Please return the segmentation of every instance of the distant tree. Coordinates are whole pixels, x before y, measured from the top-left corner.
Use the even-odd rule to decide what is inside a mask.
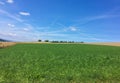
[[[73,43],[73,41],[68,41],[68,43]]]
[[[68,43],[71,43],[71,41],[68,41]]]
[[[64,41],[60,41],[60,43],[64,43]]]
[[[49,42],[49,40],[45,40],[45,42]]]
[[[59,41],[50,41],[53,43],[59,43]]]
[[[84,43],[82,40],[80,43]]]
[[[59,43],[59,41],[55,41],[55,43]]]
[[[73,41],[71,41],[71,43],[76,43]]]
[[[63,41],[63,43],[67,43],[67,41]]]
[[[42,40],[38,40],[38,42],[42,42]]]

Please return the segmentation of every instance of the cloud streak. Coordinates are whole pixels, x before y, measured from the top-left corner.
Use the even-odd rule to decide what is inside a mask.
[[[88,22],[91,21],[103,19],[112,18],[116,17],[120,17],[120,15],[98,15],[100,16],[95,16],[87,18],[86,19]]]
[[[14,33],[10,33],[12,32],[8,33],[0,33],[0,35],[2,35],[4,37],[8,36],[9,37],[13,37],[18,36]]]
[[[6,2],[11,4],[15,2],[12,0],[7,0]]]
[[[117,18],[117,17],[120,17],[120,14],[117,11],[120,9],[119,7],[118,8],[115,8],[111,10],[106,12],[107,12],[100,15],[96,15],[96,16],[89,16],[82,19],[81,20],[77,20],[77,22],[80,22],[74,25],[83,25],[89,23],[89,22],[98,21],[98,20],[105,20],[105,19],[110,19],[110,18]],[[116,13],[117,12],[117,13]]]
[[[72,26],[69,27],[71,31],[77,31],[77,28]]]
[[[11,14],[8,12],[4,10],[1,10],[0,8],[0,13],[5,15],[6,16],[15,20],[19,22],[23,22],[23,20],[16,16],[12,14]]]
[[[37,41],[39,39],[46,40],[44,39],[55,40],[63,40],[74,41],[72,40],[79,41],[88,41],[86,40],[95,41],[102,41],[104,40],[100,38],[94,34],[90,34],[85,32],[74,33],[70,34],[72,33],[67,33],[70,31],[70,26],[68,31],[68,32],[65,32],[62,30],[58,30],[54,31],[56,30],[51,30],[51,28],[44,31],[45,30],[39,30],[39,31],[33,26],[29,24],[27,24],[18,28],[17,26],[13,28],[4,27],[3,29],[3,33],[2,31],[0,31],[0,35],[1,39],[3,37],[10,40],[14,40],[15,38],[15,41]],[[14,26],[13,24],[9,24],[9,26]]]
[[[107,19],[112,18],[120,17],[120,15],[100,15],[98,16],[94,16],[85,18],[80,21],[77,21],[80,23],[75,24],[75,26],[80,25],[84,25],[90,22],[91,22],[99,20]]]
[[[19,12],[20,15],[26,16],[30,16],[30,13],[26,12]]]
[[[16,26],[14,24],[10,24],[9,22],[8,26],[12,28]]]

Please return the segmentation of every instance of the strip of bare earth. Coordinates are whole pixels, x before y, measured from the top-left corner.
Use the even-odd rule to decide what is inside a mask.
[[[16,44],[15,42],[0,42],[0,48],[4,48],[10,46],[12,46]]]
[[[97,42],[93,43],[86,43],[89,44],[99,45],[103,45],[114,46],[120,46],[120,42]]]

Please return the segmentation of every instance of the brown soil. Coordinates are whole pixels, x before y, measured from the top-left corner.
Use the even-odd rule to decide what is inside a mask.
[[[10,46],[17,44],[13,42],[0,42],[0,48],[4,48]]]
[[[116,46],[120,46],[120,42],[104,42],[100,43],[88,43],[91,44],[99,45],[103,45]]]

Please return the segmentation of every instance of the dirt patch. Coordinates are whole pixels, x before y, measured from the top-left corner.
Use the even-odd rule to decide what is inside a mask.
[[[102,45],[115,46],[120,46],[120,42],[103,42],[101,43],[89,43],[89,44]]]
[[[3,48],[17,44],[14,42],[0,42],[0,48]]]

